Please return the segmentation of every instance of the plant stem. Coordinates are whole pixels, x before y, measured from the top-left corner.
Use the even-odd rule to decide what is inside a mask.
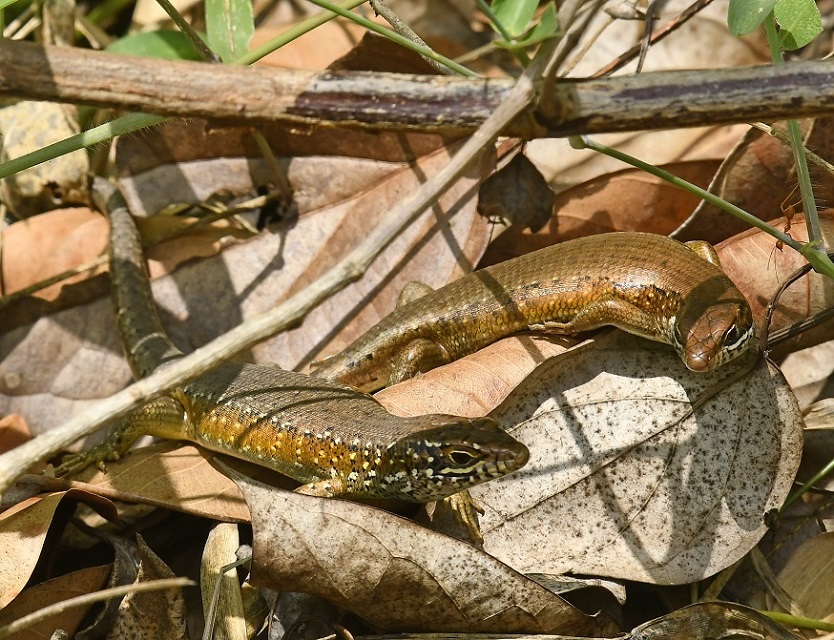
[[[786,122],[788,134],[793,152],[797,175],[808,233],[809,243],[819,250],[823,250],[820,225],[806,158],[803,152],[804,146],[798,124],[795,119],[788,119]],[[771,11],[764,21],[765,31],[774,66],[784,63],[776,27],[774,13]]]
[[[609,156],[654,175],[661,179],[687,191],[736,216],[748,224],[768,233],[780,241],[803,255],[814,268],[818,272],[828,276],[834,279],[834,265],[827,255],[818,250],[810,243],[804,244],[799,242],[744,210],[701,188],[668,172],[620,151],[592,140],[584,136],[570,137],[571,145],[575,148],[587,148]]]
[[[472,71],[450,59],[437,53],[430,48],[421,46],[396,32],[334,4],[324,0],[310,0],[313,4],[346,18],[381,36],[385,37],[418,54],[436,61],[446,66],[461,75],[469,77],[476,77],[480,75]]]

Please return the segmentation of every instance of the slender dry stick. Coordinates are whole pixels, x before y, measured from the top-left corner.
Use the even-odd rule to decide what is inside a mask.
[[[370,5],[376,14],[380,16],[388,22],[393,29],[403,36],[423,47],[430,47],[427,43],[389,7],[381,0],[369,0]],[[424,60],[438,72],[444,75],[453,75],[454,72],[445,65],[429,57],[421,55],[421,58]]]
[[[37,623],[76,607],[85,606],[131,593],[137,593],[195,586],[195,582],[186,578],[166,578],[137,584],[124,585],[74,597],[48,606],[22,617],[7,625],[0,628],[0,639],[9,637]]]
[[[205,373],[236,354],[279,332],[299,324],[309,312],[326,299],[360,278],[375,259],[394,238],[451,186],[494,140],[508,123],[538,98],[536,87],[549,62],[565,45],[556,41],[548,41],[542,45],[536,58],[518,80],[508,97],[461,148],[448,164],[390,212],[380,224],[342,260],[305,289],[288,299],[271,311],[250,320],[214,340],[198,350],[91,407],[67,422],[0,456],[0,491],[6,491],[19,476],[38,460],[55,454],[80,438],[90,434],[145,402]]]

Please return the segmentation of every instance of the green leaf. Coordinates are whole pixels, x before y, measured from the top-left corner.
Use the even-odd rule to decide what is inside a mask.
[[[177,60],[201,60],[200,56],[182,32],[174,30],[160,30],[149,32],[141,32],[129,35],[112,42],[105,50],[115,53],[153,58],[159,58]]]
[[[727,20],[730,33],[736,36],[742,36],[752,32],[760,26],[767,15],[772,11],[778,0],[730,0]]]
[[[206,27],[209,47],[226,63],[232,62],[248,53],[248,44],[254,32],[254,19],[251,0],[205,0]]]
[[[779,37],[781,46],[787,50],[794,50],[803,47],[809,43],[822,32],[822,24],[819,10],[813,0],[778,0],[774,9],[774,14],[779,24]]]
[[[538,22],[523,39],[510,42],[500,40],[494,42],[494,45],[509,49],[521,49],[543,41],[558,35],[559,31],[555,8],[555,4],[551,2],[545,9]]]
[[[501,24],[509,35],[515,38],[523,34],[526,30],[530,22],[533,18],[538,5],[538,0],[493,0],[492,5],[492,9],[497,19]]]

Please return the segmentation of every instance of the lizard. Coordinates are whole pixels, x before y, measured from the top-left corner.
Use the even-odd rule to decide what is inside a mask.
[[[664,236],[635,232],[606,233],[567,241],[478,270],[437,290],[417,287],[404,291],[406,301],[339,353],[314,364],[314,376],[347,384],[369,393],[469,354],[505,336],[527,330],[573,334],[610,325],[647,338],[672,345],[690,371],[706,372],[742,354],[755,340],[755,326],[748,302],[719,266],[717,254],[708,243],[697,241],[685,244]]]
[[[185,440],[277,471],[303,484],[296,491],[313,496],[387,498],[423,503],[442,500],[475,485],[516,471],[527,462],[530,452],[489,417],[467,418],[448,415],[401,417],[389,413],[377,400],[348,386],[267,365],[229,362],[137,410],[112,429],[105,441],[91,449],[65,458],[56,475],[74,474],[88,465],[119,459],[142,434],[168,439]],[[184,355],[166,335],[153,300],[140,237],[123,196],[114,185],[98,177],[93,190],[97,206],[110,217],[110,270],[112,297],[122,340],[133,373],[140,378]],[[460,518],[474,540],[481,539],[473,513],[461,513]],[[477,508],[466,495],[454,508]]]

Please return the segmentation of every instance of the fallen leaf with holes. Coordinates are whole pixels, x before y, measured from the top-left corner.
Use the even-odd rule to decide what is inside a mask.
[[[325,500],[274,489],[238,475],[236,479],[253,513],[253,583],[281,591],[301,591],[321,596],[385,630],[452,632],[553,633],[589,636],[607,635],[615,630],[605,617],[588,617],[557,596],[470,545],[361,504],[338,500]]]
[[[512,475],[492,482],[495,490],[483,495],[476,486],[471,493],[487,510],[481,521],[486,551],[522,572],[594,574],[664,584],[689,583],[709,576],[740,559],[766,533],[765,514],[783,503],[798,467],[802,445],[802,419],[796,401],[778,370],[761,361],[738,381],[725,382],[750,362],[747,357],[707,374],[690,373],[668,347],[616,332],[597,342],[577,348],[540,366],[490,415],[528,446],[532,456],[526,467]],[[693,403],[715,390],[714,395],[692,411]]]

